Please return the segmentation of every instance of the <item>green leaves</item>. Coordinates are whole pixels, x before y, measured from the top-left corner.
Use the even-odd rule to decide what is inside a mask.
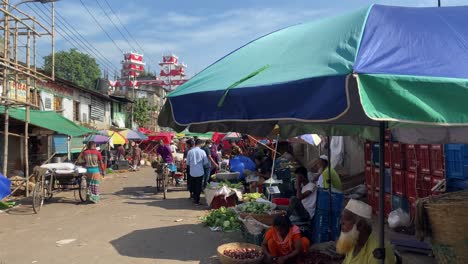
[[[96,80],[101,76],[101,71],[95,59],[88,55],[80,52],[75,49],[71,49],[68,51],[60,51],[55,53],[55,76],[67,80],[85,88],[94,89],[96,84]],[[52,71],[52,56],[50,55],[44,57],[44,69],[47,73]]]
[[[151,105],[147,99],[143,98],[138,98],[140,99],[136,99],[133,105],[134,109],[134,122],[135,122],[140,126],[145,126],[148,121],[149,121],[151,117],[150,112],[155,111],[157,110],[157,106],[155,106]]]

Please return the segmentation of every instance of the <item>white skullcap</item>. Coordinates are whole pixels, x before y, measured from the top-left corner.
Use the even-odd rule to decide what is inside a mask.
[[[328,156],[324,155],[321,155],[319,158],[323,160],[326,160],[328,163]]]
[[[347,210],[359,216],[367,219],[371,219],[372,217],[372,207],[369,205],[361,201],[353,199],[350,199],[348,203],[345,208]]]

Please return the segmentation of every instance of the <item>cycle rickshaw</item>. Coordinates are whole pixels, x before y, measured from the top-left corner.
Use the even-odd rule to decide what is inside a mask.
[[[37,214],[43,206],[44,202],[49,200],[56,194],[63,191],[74,191],[76,198],[76,192],[78,192],[79,199],[85,203],[87,195],[86,169],[69,163],[65,165],[58,163],[53,164],[48,164],[35,168],[34,175],[36,179],[36,183],[34,187],[32,196],[33,200],[32,204],[34,212]]]

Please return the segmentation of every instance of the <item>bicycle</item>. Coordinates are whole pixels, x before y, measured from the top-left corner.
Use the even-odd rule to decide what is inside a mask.
[[[172,172],[176,171],[175,164],[164,163],[162,164],[157,164],[155,172],[156,172],[156,188],[157,192],[161,191],[162,188],[163,194],[163,198],[166,199],[169,182],[169,180],[174,176],[171,176]]]

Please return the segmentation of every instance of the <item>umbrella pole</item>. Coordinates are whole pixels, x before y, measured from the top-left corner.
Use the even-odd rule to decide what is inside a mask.
[[[275,163],[277,151],[279,140],[279,135],[278,133],[276,142],[275,147],[275,149],[273,155],[273,160],[272,164],[271,173],[269,181],[270,181],[269,186],[270,187],[272,186],[273,174],[274,176]],[[269,191],[268,193],[268,200],[271,200],[272,196]]]
[[[379,251],[376,257],[380,260],[380,264],[385,262],[385,257],[384,234],[384,222],[385,200],[384,201],[385,193],[385,168],[384,164],[385,158],[385,136],[386,122],[380,122],[379,127],[379,168],[380,172],[379,181],[379,211],[378,220],[379,238],[378,242],[379,242]]]
[[[330,141],[330,136],[327,136],[328,154],[328,172],[329,178],[327,179],[329,195],[329,229],[328,231],[329,235],[329,239],[332,240],[332,229],[333,231],[332,225],[333,210],[332,203],[332,183],[331,179],[332,175],[331,168],[331,149],[330,145],[331,139]]]

